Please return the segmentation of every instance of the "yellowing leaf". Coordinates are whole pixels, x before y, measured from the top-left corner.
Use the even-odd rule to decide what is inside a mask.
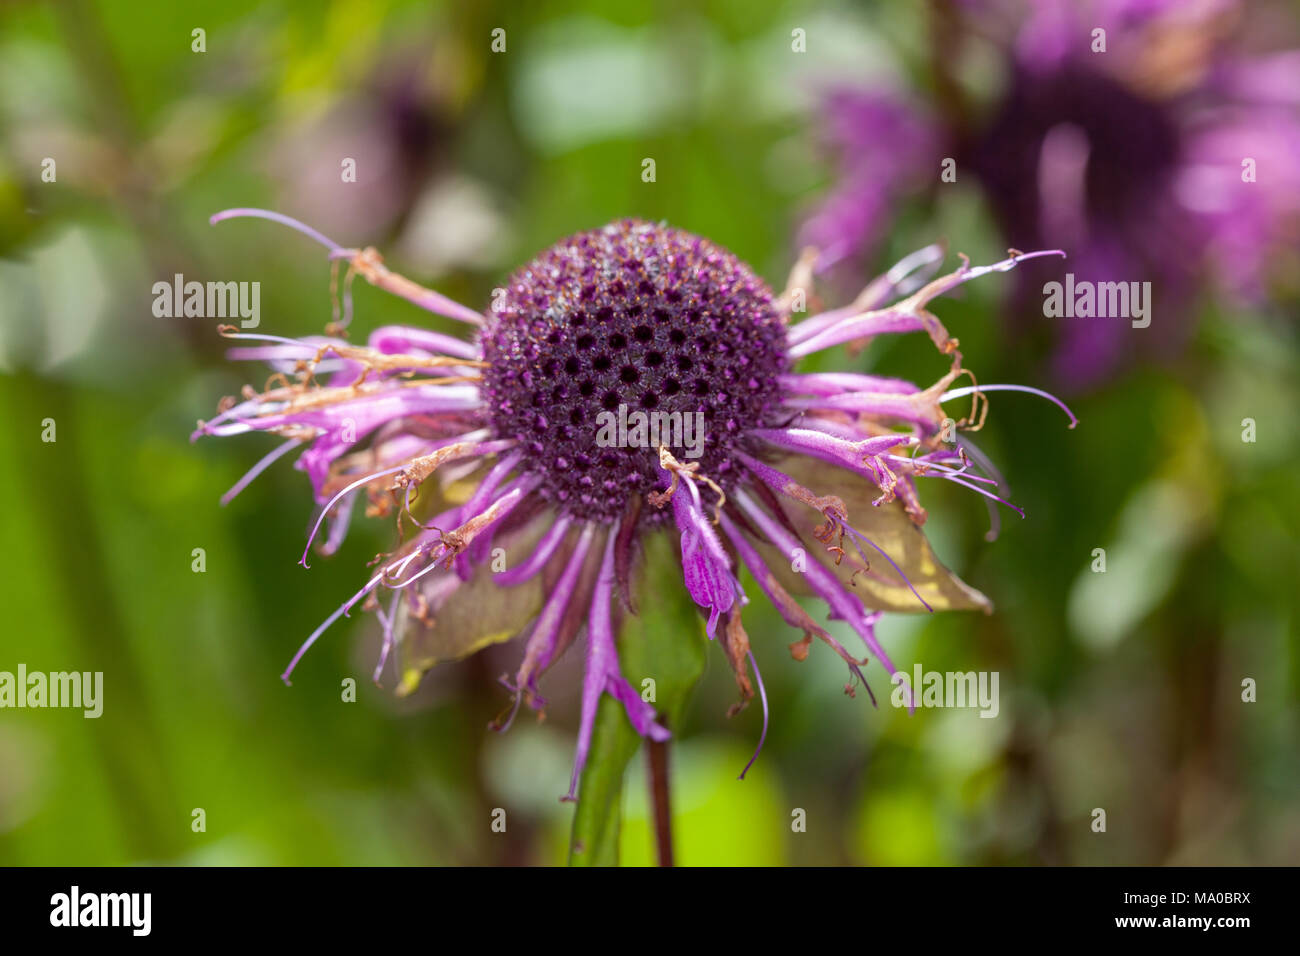
[[[921,529],[916,526],[898,499],[877,506],[872,503],[880,492],[872,482],[843,468],[802,456],[790,456],[772,465],[818,496],[838,495],[847,508],[847,523],[862,536],[875,543],[901,568],[912,588],[885,557],[865,542],[861,542],[861,554],[849,535],[824,542],[817,539],[813,530],[827,521],[823,515],[809,505],[781,496],[782,509],[797,531],[809,560],[817,560],[835,572],[868,609],[901,612],[925,612],[912,587],[935,611],[958,610],[993,610],[987,597],[958,578],[939,561]],[[791,567],[796,557],[782,554],[770,544],[760,544],[758,548],[779,582],[791,593],[811,594],[805,577]],[[828,544],[845,549],[838,566],[834,566],[835,554],[826,550]]]
[[[401,601],[395,632],[400,635],[399,668],[402,678],[397,690],[399,697],[413,692],[425,673],[438,663],[462,659],[490,645],[511,640],[540,612],[544,602],[544,574],[540,573],[528,581],[513,587],[503,587],[498,584],[490,559],[475,569],[469,580],[460,584],[440,606],[430,609],[428,625],[417,619],[410,611],[408,601]],[[528,556],[549,523],[543,516],[520,529],[507,543],[496,538],[492,545],[505,548],[506,567],[513,567]],[[430,572],[429,578],[455,574],[451,571]]]

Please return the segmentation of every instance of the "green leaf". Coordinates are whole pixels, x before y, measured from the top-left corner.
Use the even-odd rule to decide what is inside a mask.
[[[618,639],[622,675],[638,690],[644,690],[646,678],[654,681],[655,705],[663,723],[672,730],[682,725],[691,692],[703,674],[709,644],[700,614],[686,592],[671,532],[661,532],[648,537],[643,566],[647,569],[638,594],[639,616],[624,618]],[[623,778],[628,764],[642,742],[627,720],[622,705],[606,694],[599,705],[590,754],[580,782],[579,799],[574,818],[569,863],[575,866],[609,866],[617,864]]]

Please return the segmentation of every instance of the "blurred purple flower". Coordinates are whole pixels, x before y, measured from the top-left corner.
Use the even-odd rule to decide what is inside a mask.
[[[933,181],[932,162],[942,140],[940,132],[913,106],[890,94],[839,90],[831,92],[827,103],[824,142],[837,158],[837,180],[830,194],[801,229],[801,242],[821,250],[823,264],[874,252],[892,218],[894,205],[901,196],[913,195]]]
[[[1171,349],[1188,335],[1198,293],[1211,286],[1237,299],[1262,300],[1270,278],[1294,266],[1300,223],[1300,50],[1254,56],[1242,53],[1238,35],[1248,26],[1244,5],[1230,0],[1193,4],[1143,0],[1098,0],[1089,4],[1047,0],[1023,8],[1006,0],[973,0],[942,8],[953,47],[936,56],[944,107],[928,113],[880,91],[836,90],[828,96],[825,122],[841,166],[837,186],[804,230],[804,239],[828,251],[823,264],[869,253],[895,215],[897,201],[938,180],[942,159],[955,158],[959,184],[976,181],[1009,244],[1026,248],[1061,247],[1070,255],[1064,268],[1043,262],[1025,270],[1014,292],[1016,314],[1042,313],[1042,285],[1069,270],[1079,281],[1151,281],[1158,313],[1150,331],[1131,340],[1127,323],[1108,319],[1064,319],[1054,364],[1057,377],[1076,388],[1102,380],[1138,348]],[[1003,61],[1005,82],[991,110],[975,110],[949,73],[975,36],[992,40]],[[1096,29],[1105,29],[1105,52],[1094,51]]]

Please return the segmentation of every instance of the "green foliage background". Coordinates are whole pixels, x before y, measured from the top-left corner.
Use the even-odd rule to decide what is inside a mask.
[[[209,214],[232,205],[268,206],[308,220],[347,245],[379,245],[393,267],[479,308],[510,269],[559,237],[626,215],[665,220],[725,244],[779,287],[794,257],[793,226],[828,182],[811,109],[819,83],[896,60],[906,71],[924,32],[919,6],[720,1],[659,3],[141,3],[5,4],[0,30],[0,670],[104,670],[104,717],[69,711],[0,711],[0,864],[361,864],[564,863],[574,808],[562,803],[572,757],[581,648],[547,677],[551,714],[497,737],[485,725],[507,702],[495,680],[519,651],[513,644],[438,670],[414,698],[400,702],[368,681],[378,642],[374,622],[360,614],[328,631],[286,688],[277,677],[298,643],[359,584],[365,562],[389,544],[388,523],[359,521],[340,555],[296,566],[312,507],[302,474],[275,466],[224,510],[217,498],[273,444],[263,437],[189,444],[193,423],[262,372],[226,361],[212,321],[153,318],[151,284],[174,275],[262,282],[262,332],[318,334],[329,319],[328,269],[316,246],[269,223],[206,224]],[[820,646],[801,664],[784,650],[794,636],[756,600],[746,619],[773,705],[767,750],[743,783],[736,780],[759,734],[759,708],[725,719],[736,690],[720,648],[704,647],[699,618],[677,588],[661,585],[654,610],[623,635],[628,671],[672,646],[705,677],[681,702],[673,750],[678,858],[688,864],[1279,863],[1300,860],[1296,328],[1275,310],[1207,300],[1187,351],[1071,400],[1083,424],[1068,432],[1057,409],[1022,396],[996,396],[984,441],[1029,514],[988,545],[983,505],[956,487],[924,486],[932,539],[946,562],[995,601],[994,616],[894,617],[880,631],[899,666],[1001,672],[1002,713],[902,711],[842,695],[842,666]],[[1012,340],[998,313],[1003,280],[993,276],[937,309],[982,380],[1045,384],[1040,344]],[[1000,257],[999,238],[977,196],[958,189],[935,210],[902,215],[877,267],[940,236],[981,262]],[[623,862],[652,862],[644,770],[637,754],[618,794]],[[820,362],[934,381],[944,368],[924,343],[905,342]],[[427,315],[358,283],[354,336],[390,322],[432,323]],[[359,156],[359,184],[338,181],[341,156]],[[808,55],[790,55],[792,28],[808,30]],[[1108,549],[1108,574],[1088,571],[1096,547]],[[44,156],[57,158],[58,183],[40,182]],[[357,678],[359,702],[340,701],[343,678]],[[1258,703],[1240,702],[1242,679],[1258,681]],[[1094,807],[1107,809],[1108,833],[1090,832]],[[493,28],[507,30],[507,52],[489,51]],[[207,30],[207,53],[191,52],[193,28]],[[642,158],[656,159],[657,182],[641,182]],[[1240,440],[1245,417],[1258,421],[1258,442]],[[45,418],[57,420],[57,443],[39,440]],[[793,809],[806,810],[807,833],[791,832]],[[507,809],[507,832],[489,828],[496,807]],[[207,572],[191,572],[191,549],[202,547]],[[193,808],[206,810],[206,832],[191,831]]]

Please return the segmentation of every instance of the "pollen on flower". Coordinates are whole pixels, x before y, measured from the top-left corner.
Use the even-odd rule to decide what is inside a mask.
[[[598,415],[625,407],[631,411],[704,414],[705,442],[698,469],[726,488],[739,472],[734,456],[746,430],[773,422],[780,395],[778,376],[788,368],[784,345],[785,327],[770,289],[748,266],[719,246],[681,230],[634,220],[624,220],[558,242],[514,274],[483,327],[484,391],[498,435],[516,439],[527,452],[525,466],[540,476],[539,491],[562,511],[592,520],[615,521],[623,515],[629,499],[657,491],[662,473],[654,448],[596,448]],[[665,511],[644,508],[641,520],[662,520]]]

